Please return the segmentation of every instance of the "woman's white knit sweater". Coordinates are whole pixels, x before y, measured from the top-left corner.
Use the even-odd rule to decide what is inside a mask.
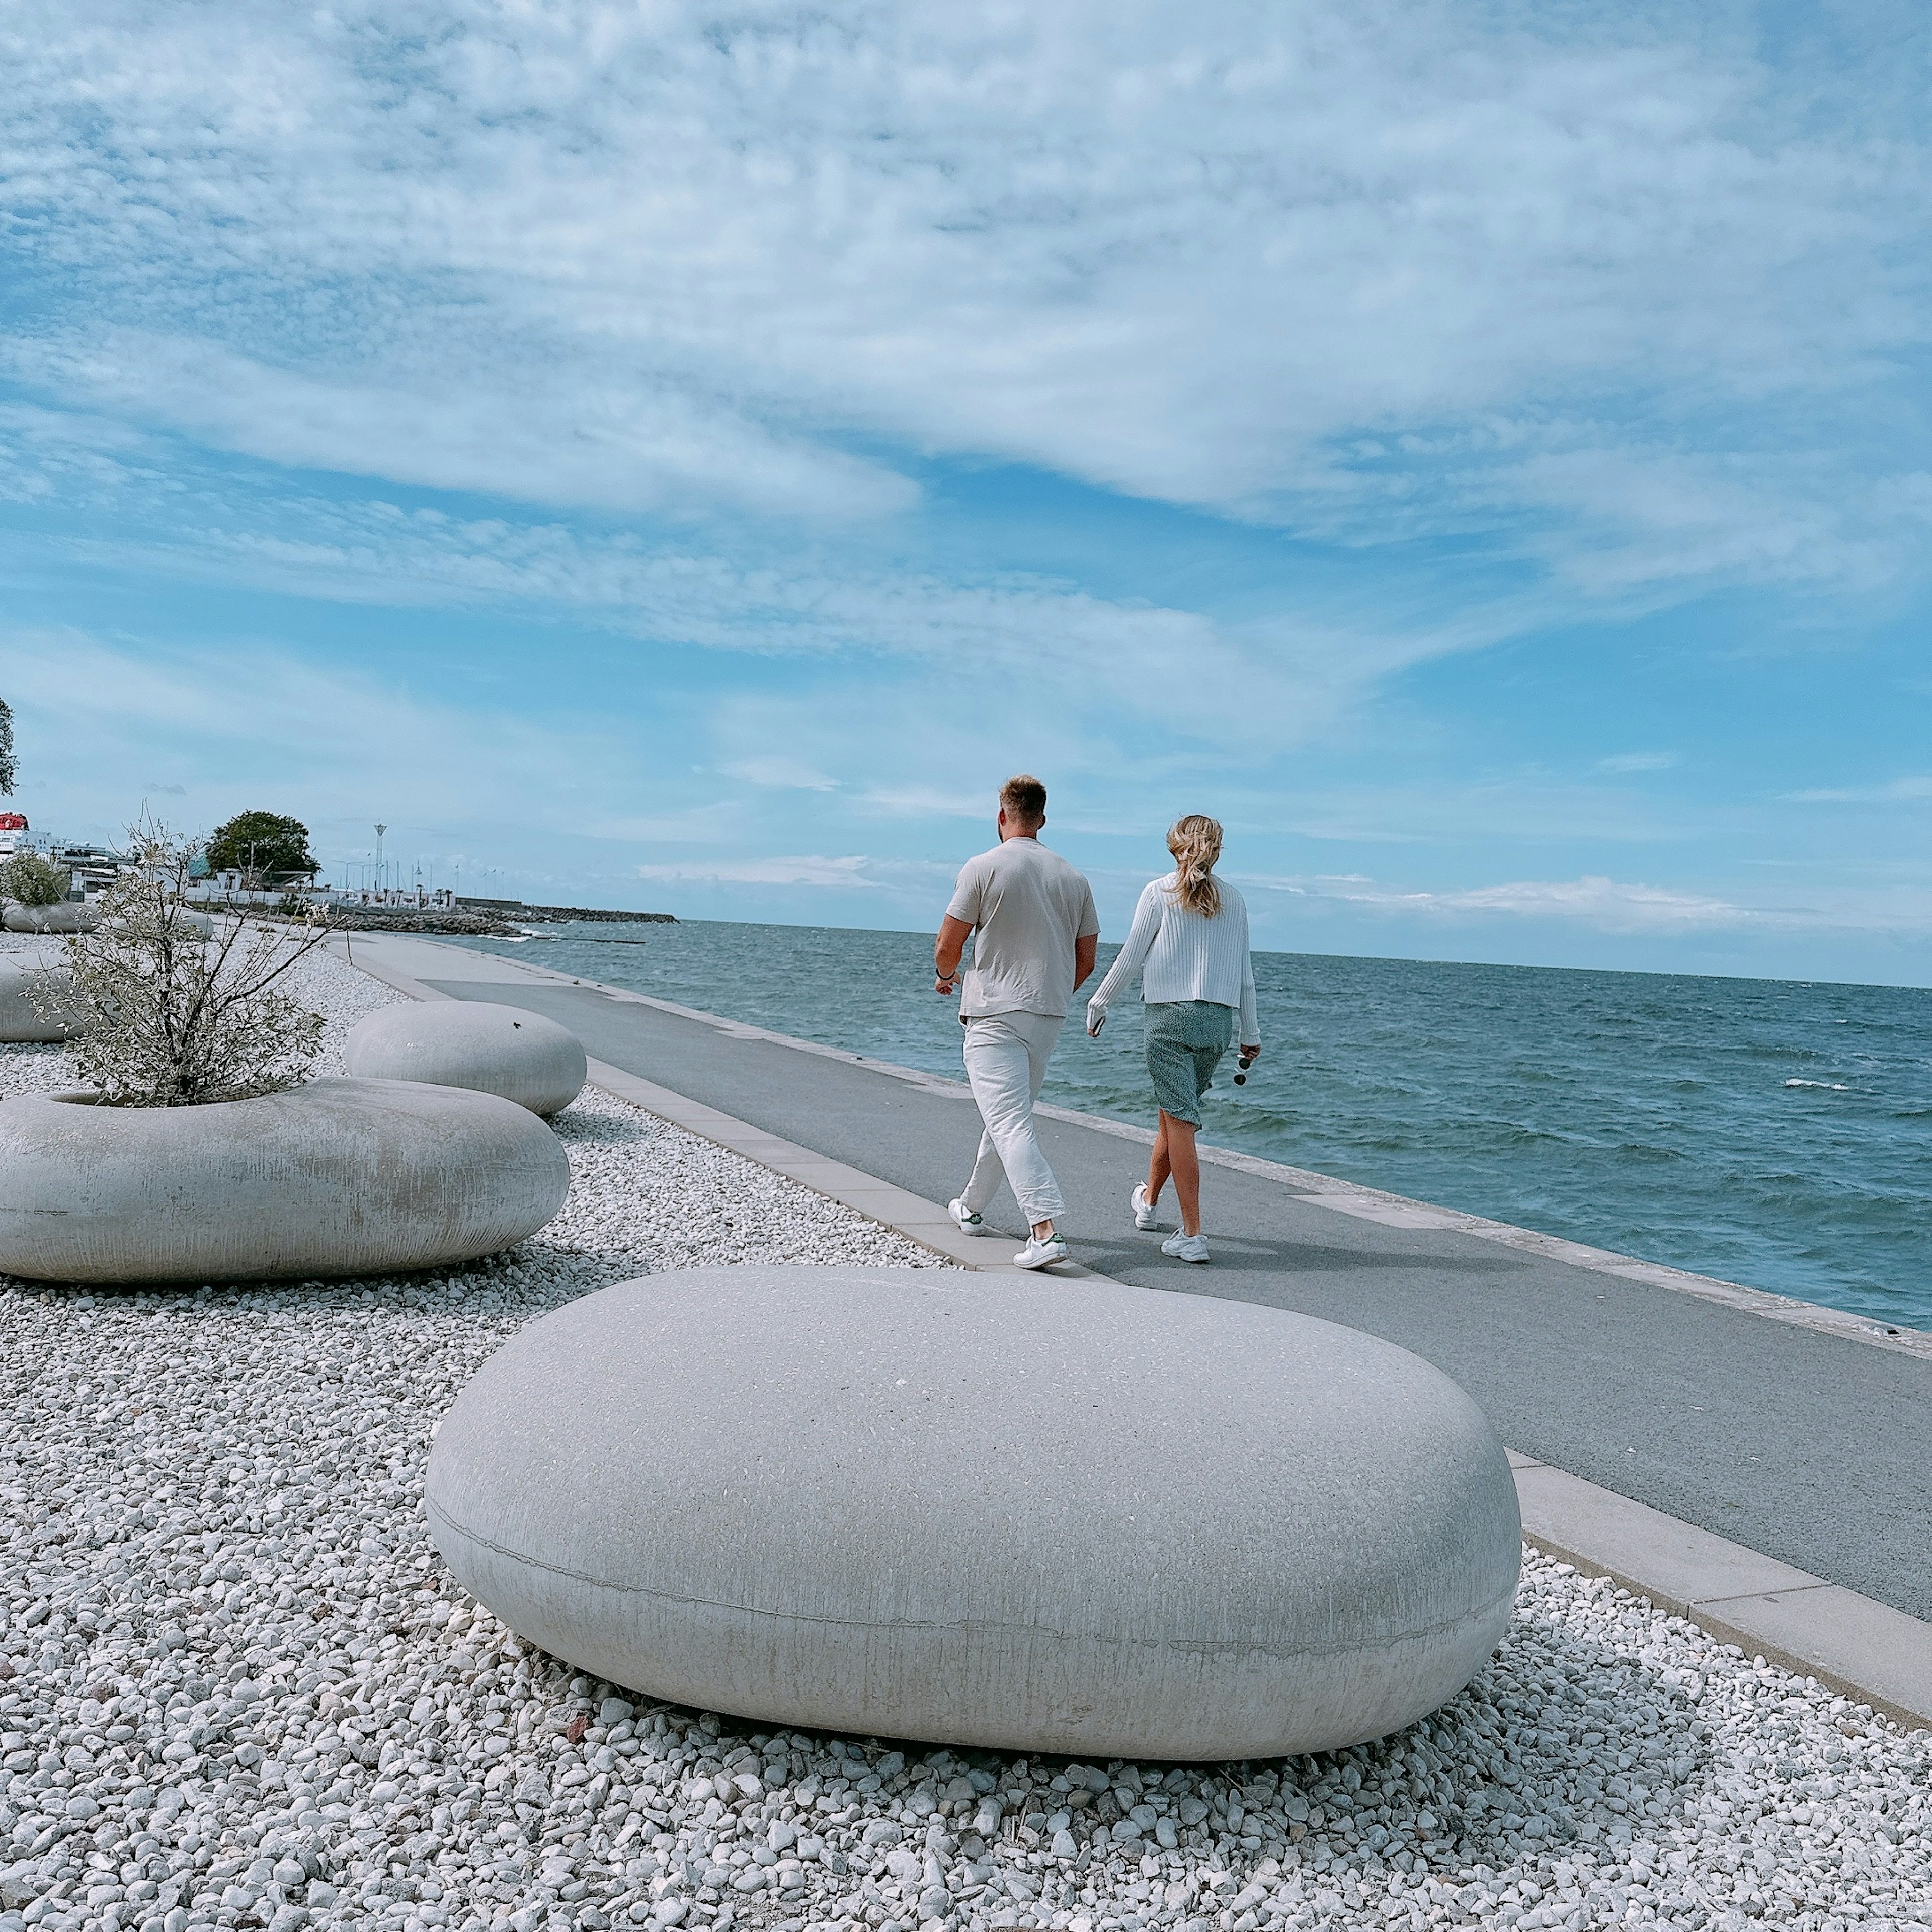
[[[1211,918],[1180,904],[1173,896],[1177,876],[1173,872],[1144,888],[1124,946],[1088,1004],[1089,1028],[1102,1018],[1111,1002],[1141,973],[1143,1000],[1149,1004],[1200,1000],[1235,1008],[1239,1014],[1238,1044],[1260,1045],[1246,905],[1238,890],[1217,880],[1222,910]]]

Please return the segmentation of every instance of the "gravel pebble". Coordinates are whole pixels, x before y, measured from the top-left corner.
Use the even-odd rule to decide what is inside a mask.
[[[523,1322],[607,1282],[701,1258],[933,1263],[933,1257],[852,1213],[592,1089],[556,1120],[577,1177],[565,1214],[542,1235],[487,1265],[359,1284],[106,1293],[1,1286],[0,1928],[232,1926],[787,1928],[1052,1926],[1079,1932],[1250,1932],[1302,1927],[1879,1926],[1932,1923],[1932,1742],[1532,1552],[1510,1636],[1478,1682],[1435,1718],[1379,1744],[1306,1759],[1212,1768],[1070,1762],[777,1730],[629,1697],[524,1645],[453,1585],[428,1544],[419,1502],[434,1424],[478,1364]],[[328,1054],[356,1017],[395,996],[334,959],[305,969],[330,1018]],[[0,1047],[0,1093],[70,1085],[58,1048]]]

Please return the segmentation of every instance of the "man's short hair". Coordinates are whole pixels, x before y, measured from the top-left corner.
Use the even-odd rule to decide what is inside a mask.
[[[1010,818],[1022,826],[1032,826],[1043,822],[1046,811],[1046,789],[1040,779],[1022,773],[1008,778],[1000,790],[1000,803]]]

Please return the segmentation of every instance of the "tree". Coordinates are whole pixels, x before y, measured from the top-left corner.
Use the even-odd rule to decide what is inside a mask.
[[[194,845],[153,822],[129,828],[129,849],[136,864],[103,892],[98,928],[70,937],[64,946],[72,992],[60,991],[68,1024],[76,1029],[68,1049],[77,1071],[112,1105],[153,1106],[195,1106],[280,1091],[304,1080],[320,1046],[322,1021],[290,994],[292,970],[328,935],[327,925],[312,918],[306,930],[230,916],[217,919],[214,928],[185,902]]]
[[[10,709],[4,700],[0,700],[0,796],[12,795],[17,778],[14,753],[13,718]]]
[[[251,889],[297,878],[312,878],[320,866],[309,853],[308,827],[294,818],[260,810],[242,812],[217,829],[209,838],[205,856],[211,872],[232,870],[240,872]]]

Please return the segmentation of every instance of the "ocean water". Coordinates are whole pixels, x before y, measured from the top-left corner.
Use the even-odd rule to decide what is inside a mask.
[[[1932,1330],[1932,990],[1276,954],[1256,956],[1264,1055],[1240,1089],[1228,1061],[1204,1108],[1204,1138],[1234,1148],[1656,1262],[1828,1304],[1891,1324]],[[928,935],[696,921],[674,926],[559,926],[528,940],[464,942],[850,1051],[959,1077],[956,1005],[932,992]],[[1139,1008],[1118,1006],[1097,1042],[1070,1018],[1046,1093],[1060,1105],[1151,1126]]]

